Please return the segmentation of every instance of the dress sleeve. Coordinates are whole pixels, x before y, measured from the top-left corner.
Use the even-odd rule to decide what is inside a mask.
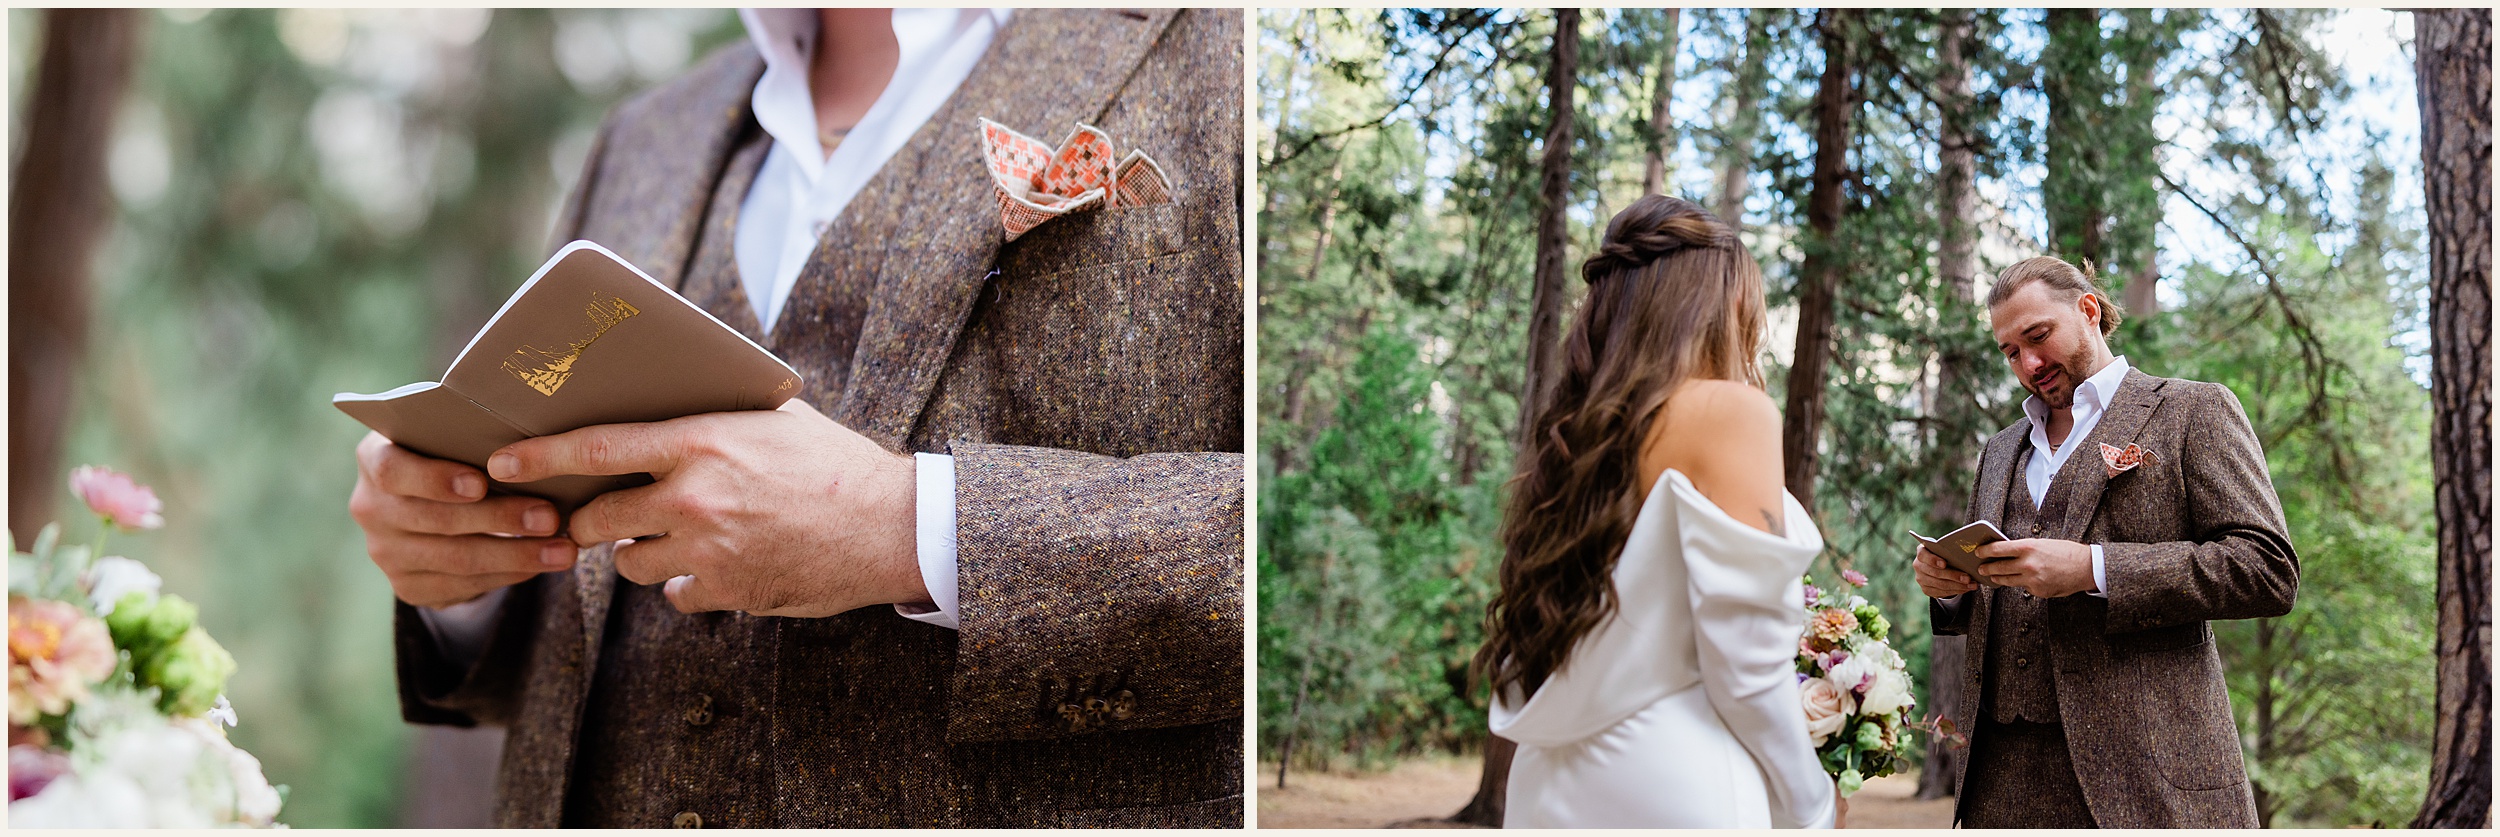
[[[1805,566],[1820,546],[1807,547],[1737,523],[1696,493],[1683,499],[1683,545],[1702,681],[1709,702],[1766,775],[1775,828],[1831,827],[1835,812],[1833,780],[1820,767],[1809,738],[1793,663],[1803,626],[1802,608],[1792,599]],[[1791,500],[1786,513],[1790,520],[1802,520],[1806,512]]]

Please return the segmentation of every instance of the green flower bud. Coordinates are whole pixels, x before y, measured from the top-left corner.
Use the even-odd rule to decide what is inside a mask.
[[[1855,745],[1860,751],[1870,751],[1882,749],[1882,729],[1879,723],[1867,722],[1859,725],[1856,730]]]
[[[204,631],[195,626],[170,646],[141,665],[138,672],[141,685],[160,688],[159,708],[175,716],[199,716],[212,708],[236,667],[235,659]]]
[[[1889,622],[1882,614],[1876,613],[1870,618],[1863,619],[1861,624],[1870,637],[1878,641],[1884,641],[1888,639]]]
[[[1843,798],[1852,795],[1861,788],[1864,778],[1856,768],[1844,770],[1837,778],[1838,791]]]
[[[163,595],[149,603],[145,594],[135,591],[117,600],[114,612],[105,619],[115,645],[132,653],[134,660],[145,661],[185,636],[196,625],[198,608],[176,595]]]

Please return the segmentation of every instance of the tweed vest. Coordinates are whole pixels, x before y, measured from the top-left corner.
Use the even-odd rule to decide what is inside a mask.
[[[1983,691],[1987,720],[2002,723],[2018,721],[2060,723],[2046,613],[2049,601],[2007,587],[1990,587],[1985,590],[1991,598]],[[2052,480],[2039,508],[2033,508],[2024,475],[2034,450],[2026,443],[2021,454],[2012,458],[2014,471],[2001,516],[2003,530],[2009,538],[2072,538],[2079,534],[2063,531],[2072,480]],[[2085,440],[2076,436],[2070,442],[2079,444]]]
[[[563,824],[582,827],[775,827],[780,813],[761,806],[773,796],[755,791],[775,784],[777,671],[764,670],[782,657],[786,629],[807,633],[817,626],[791,624],[796,620],[728,612],[681,614],[667,601],[660,586],[620,582],[615,588],[601,658],[584,713],[574,779],[570,782]],[[761,334],[737,273],[734,246],[737,213],[772,141],[750,118],[712,194],[682,288],[689,300],[763,345],[776,345]],[[808,330],[804,340],[832,349],[796,361],[813,401],[823,404],[846,384],[850,358],[864,322],[866,289],[853,273],[810,269],[800,282],[814,292],[790,301],[815,303],[813,308],[786,307],[788,331]],[[847,236],[858,228],[846,224],[828,233]]]

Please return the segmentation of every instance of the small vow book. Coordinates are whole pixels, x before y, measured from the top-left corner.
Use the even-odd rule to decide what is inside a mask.
[[[1983,561],[1975,556],[1975,551],[1980,545],[2009,539],[1992,522],[1982,520],[1961,527],[1939,538],[1928,538],[1913,531],[1909,532],[1955,569],[1964,573],[1983,586],[1997,586],[1977,571]]]
[[[511,442],[600,424],[659,421],[708,412],[775,409],[799,392],[801,378],[786,363],[596,243],[577,240],[561,249],[515,292],[457,356],[440,382],[415,383],[377,394],[338,393],[331,400],[336,407],[409,451],[484,468],[490,454]],[[568,476],[521,484],[494,483],[498,491],[544,497],[568,511],[607,491],[650,483],[648,474],[609,476]]]

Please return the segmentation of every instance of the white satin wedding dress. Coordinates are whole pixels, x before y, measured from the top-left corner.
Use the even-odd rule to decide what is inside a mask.
[[[1619,604],[1614,615],[1577,642],[1564,665],[1521,706],[1515,689],[1492,705],[1491,730],[1518,743],[1508,784],[1505,827],[1687,827],[1702,828],[1831,827],[1835,790],[1809,744],[1793,662],[1803,625],[1802,574],[1823,545],[1818,531],[1796,499],[1785,495],[1785,538],[1741,524],[1696,490],[1683,474],[1669,469],[1650,490],[1612,575]]]

